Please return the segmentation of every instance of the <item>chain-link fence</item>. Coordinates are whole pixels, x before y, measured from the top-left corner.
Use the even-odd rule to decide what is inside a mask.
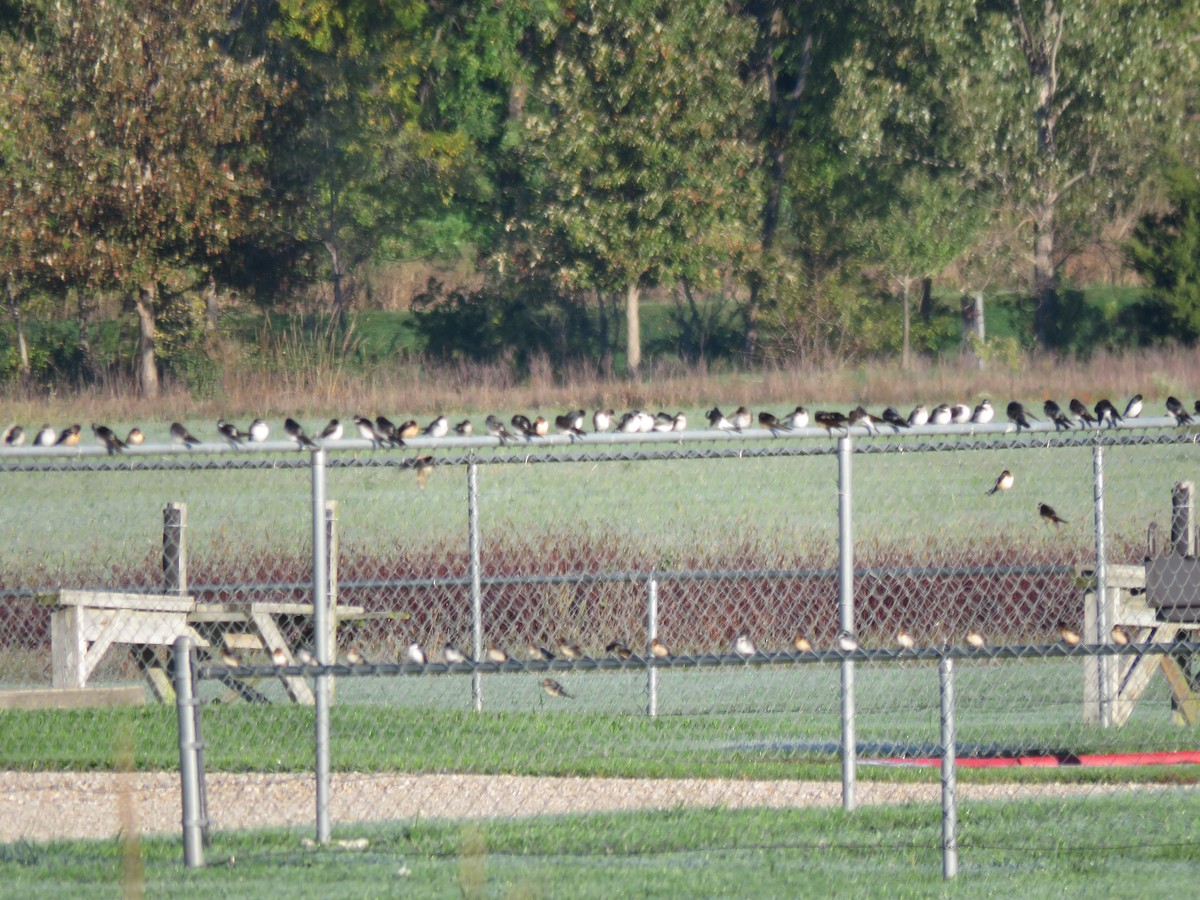
[[[323,843],[371,823],[560,816],[586,836],[589,816],[622,814],[629,852],[652,852],[664,839],[644,810],[886,806],[895,811],[893,840],[941,856],[952,873],[957,851],[1006,865],[1037,853],[1092,846],[1095,832],[1044,828],[1045,816],[1111,819],[1124,830],[1195,843],[1194,765],[1200,761],[1199,586],[1190,515],[1196,432],[1154,418],[1112,429],[1082,431],[997,425],[833,430],[599,434],[522,439],[416,437],[397,449],[349,439],[301,453],[289,442],[244,446],[146,444],[112,456],[95,447],[0,452],[6,539],[0,546],[0,682],[17,705],[84,708],[7,712],[6,769],[108,768],[126,743],[135,769],[178,769],[175,709],[169,649],[181,636],[193,643],[198,739],[199,788],[182,810],[186,834],[212,836],[266,826],[306,824]],[[756,818],[738,822],[737,846],[775,847],[779,833]],[[135,701],[144,709],[95,709]]]

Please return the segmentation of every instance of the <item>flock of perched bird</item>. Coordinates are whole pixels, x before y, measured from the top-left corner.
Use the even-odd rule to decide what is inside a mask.
[[[877,417],[860,405],[847,413],[820,410],[811,413],[802,405],[782,417],[763,410],[755,416],[743,405],[727,417],[717,406],[705,414],[710,429],[740,433],[756,425],[776,435],[815,426],[831,432],[859,426],[874,434],[880,425],[890,426],[894,431],[927,425],[988,424],[997,414],[989,398],[973,407],[964,404],[916,405],[906,417],[890,405]],[[332,419],[314,438],[292,417],[284,421],[284,433],[300,447],[312,449],[354,434],[378,447],[403,447],[405,440],[418,437],[472,436],[475,428],[469,418],[453,424],[442,414],[423,427],[414,418],[397,425],[384,416],[371,417],[355,415],[352,433],[340,419]],[[1142,414],[1144,400],[1139,393],[1129,400],[1122,414],[1108,399],[1100,399],[1091,410],[1077,398],[1071,400],[1065,413],[1055,401],[1047,399],[1042,406],[1044,416],[1059,430],[1094,427],[1115,427]],[[553,422],[542,416],[513,415],[508,424],[495,415],[486,416],[485,432],[504,444],[512,440],[541,438],[552,432],[584,438],[587,413],[579,408],[554,417]],[[628,434],[685,431],[688,423],[684,413],[629,411],[618,417],[612,409],[594,411],[591,420],[593,433],[615,432]],[[244,430],[222,418],[217,420],[216,429],[222,440],[234,446],[264,442],[270,437],[270,425],[258,417]],[[48,423],[32,435],[31,445],[43,447],[79,445],[83,428],[75,423],[58,432]],[[141,428],[133,427],[123,439],[106,425],[91,424],[95,439],[113,454],[146,441]],[[1006,408],[1006,416],[1019,430],[1031,428],[1031,420],[1038,421],[1019,401],[1011,401]],[[190,448],[204,443],[179,422],[172,422],[169,430],[173,442]],[[22,447],[29,436],[23,426],[15,423],[3,431],[0,447]],[[1196,423],[1181,401],[1172,396],[1166,399],[1166,410],[1180,426]],[[1196,400],[1192,409],[1200,418],[1200,400]]]

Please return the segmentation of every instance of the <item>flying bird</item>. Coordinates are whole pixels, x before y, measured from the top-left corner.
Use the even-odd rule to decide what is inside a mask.
[[[1067,524],[1067,520],[1060,517],[1052,507],[1044,503],[1039,503],[1038,511],[1041,518],[1049,524],[1053,524],[1056,528],[1063,524]]]
[[[564,687],[558,682],[550,678],[544,678],[541,683],[542,688],[548,696],[559,698],[572,699],[575,695],[568,693]]]
[[[192,447],[199,445],[201,442],[191,434],[185,426],[178,422],[173,422],[170,427],[170,434],[173,441],[190,449]]]
[[[1013,486],[1014,478],[1012,472],[1006,469],[1001,472],[992,488],[985,494],[989,496],[996,493],[1009,490]]]

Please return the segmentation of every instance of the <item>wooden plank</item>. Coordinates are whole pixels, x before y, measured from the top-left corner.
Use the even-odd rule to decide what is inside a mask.
[[[222,639],[224,646],[231,650],[265,650],[263,643],[257,634],[246,632],[223,632]]]
[[[87,651],[87,643],[82,636],[81,625],[81,609],[72,607],[55,609],[51,616],[52,660],[52,686],[57,689],[83,689],[84,683],[81,672],[81,663]]]
[[[264,613],[270,615],[288,615],[311,618],[313,611],[312,603],[264,602],[238,603],[196,603],[195,609],[187,616],[190,622],[225,622],[248,621],[255,613]],[[337,606],[335,612],[338,619],[364,617],[366,608],[358,606]]]
[[[283,650],[287,660],[287,665],[295,665],[291,650],[271,615],[261,612],[252,615],[252,621],[259,632],[266,648],[271,652],[278,648]],[[280,676],[293,702],[309,705],[315,705],[315,698],[305,678],[296,676]]]
[[[121,687],[91,688],[59,688],[24,690],[0,691],[0,709],[10,710],[97,708],[119,706],[141,706],[146,704],[145,688],[140,685]]]
[[[1106,583],[1109,588],[1119,588],[1127,590],[1140,590],[1146,588],[1145,565],[1111,564],[1106,567]],[[1096,579],[1095,567],[1091,565],[1076,567],[1076,582],[1078,587],[1085,588],[1094,588]]]
[[[195,605],[194,598],[162,595],[67,589],[63,589],[54,594],[46,595],[40,598],[41,602],[53,605],[116,609],[128,609],[169,612],[190,612]]]
[[[132,612],[127,609],[121,609],[114,612],[104,627],[90,644],[80,663],[80,681],[85,684],[97,665],[112,644],[117,638],[125,635]]]
[[[1195,725],[1200,722],[1200,695],[1191,690],[1186,675],[1175,659],[1168,655],[1160,656],[1160,665],[1170,685],[1175,704],[1174,709],[1175,716],[1182,719],[1184,724]]]

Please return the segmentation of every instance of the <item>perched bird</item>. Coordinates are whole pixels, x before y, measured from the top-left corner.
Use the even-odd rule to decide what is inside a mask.
[[[46,423],[35,435],[33,443],[34,446],[53,446],[57,438],[57,434],[54,428]]]
[[[611,428],[614,423],[614,418],[615,412],[611,409],[605,410],[596,410],[593,415],[593,427],[595,432],[600,433],[606,432]]]
[[[504,424],[499,418],[494,415],[488,415],[485,421],[485,428],[489,436],[498,438],[502,445],[506,443],[512,436],[507,430]]]
[[[832,435],[834,428],[844,430],[848,429],[849,421],[846,416],[839,412],[835,411],[819,411],[815,413],[814,418],[816,425],[828,431]]]
[[[983,648],[986,642],[981,632],[973,629],[968,631],[966,638],[967,644],[971,647],[977,649]]]
[[[564,687],[558,682],[550,678],[544,678],[541,683],[542,688],[548,696],[560,698],[572,699],[574,695],[568,693]]]
[[[970,422],[972,418],[973,410],[965,404],[955,404],[951,406],[951,422],[954,424],[966,424]]]
[[[427,657],[425,652],[419,643],[414,641],[410,643],[406,649],[404,659],[405,662],[424,666],[427,662]]]
[[[1052,507],[1044,503],[1039,503],[1038,511],[1041,518],[1049,524],[1053,524],[1056,528],[1062,524],[1067,524],[1067,520],[1060,517]]]
[[[268,438],[270,429],[266,422],[260,418],[255,418],[247,430],[248,439],[252,442],[265,442]]]
[[[241,445],[245,436],[237,427],[221,418],[216,423],[217,430],[232,446],[236,447]]]
[[[734,426],[722,413],[718,407],[715,407],[706,413],[706,417],[709,423],[709,427],[720,430],[734,430]]]
[[[311,449],[316,449],[317,445],[307,436],[299,422],[289,417],[285,421],[284,426],[286,434],[301,446]]]
[[[137,446],[143,444],[145,440],[145,436],[141,429],[137,427],[132,427],[128,434],[124,442],[129,446]]]
[[[848,421],[850,425],[860,425],[865,427],[869,433],[876,434],[875,419],[863,406],[860,405],[851,411],[848,417]]]
[[[768,430],[776,437],[782,431],[791,431],[791,426],[780,420],[770,412],[763,411],[758,414],[758,423],[761,428]]]
[[[522,414],[514,414],[511,419],[511,424],[517,434],[526,437],[531,437],[535,436],[533,425],[530,419],[526,416]]]
[[[1095,412],[1097,420],[1100,425],[1112,428],[1116,428],[1121,419],[1120,415],[1113,404],[1106,398],[1097,402],[1095,406]]]
[[[97,425],[93,423],[91,427],[94,434],[99,441],[106,447],[107,451],[110,455],[123,451],[126,447],[125,443],[109,428],[103,425]]]
[[[919,427],[925,425],[929,422],[929,413],[927,408],[922,404],[917,404],[910,413],[907,420],[910,427]]]
[[[1128,634],[1120,624],[1115,624],[1112,628],[1110,633],[1112,641],[1115,645],[1125,646],[1130,643],[1130,638]]]
[[[752,422],[752,416],[750,410],[744,406],[739,406],[735,412],[732,421],[733,429],[739,433],[744,429],[749,428]]]
[[[788,415],[785,420],[789,427],[793,429],[808,428],[809,420],[809,412],[807,408],[799,404],[790,415]]]
[[[687,419],[685,414],[681,411],[679,412],[673,417],[671,430],[675,432],[685,431],[687,428]]]
[[[419,489],[423,489],[429,473],[435,467],[435,458],[431,455],[423,455],[413,460],[412,465],[416,472],[418,485]]]
[[[665,658],[671,655],[671,649],[655,636],[650,643],[650,651],[652,655],[657,658]]]
[[[971,421],[976,424],[988,424],[994,419],[994,408],[991,400],[986,398],[974,408],[972,415]]]
[[[1081,639],[1080,635],[1064,622],[1059,621],[1056,626],[1062,642],[1070,646],[1075,646],[1081,643]]]
[[[380,443],[388,443],[394,445],[399,438],[398,428],[391,420],[384,416],[378,415],[372,423],[372,429],[375,435],[375,440]]]
[[[631,411],[623,414],[617,426],[617,431],[621,433],[640,433],[642,429],[641,415],[639,411]]]
[[[224,648],[221,653],[221,660],[223,665],[228,668],[241,668],[242,663],[239,657],[232,651]]]
[[[882,411],[882,419],[888,424],[892,426],[894,431],[898,432],[902,428],[909,428],[910,426],[907,420],[893,407],[889,406]]]
[[[346,651],[346,659],[349,665],[354,666],[365,665],[367,662],[361,651],[353,647]]]
[[[846,653],[851,653],[859,650],[859,643],[855,633],[844,629],[839,631],[836,640],[838,649]]]
[[[1174,416],[1178,425],[1193,424],[1194,420],[1187,412],[1182,403],[1175,396],[1169,396],[1166,401],[1167,412]]]
[[[77,446],[80,440],[81,426],[78,424],[73,424],[62,431],[55,442],[55,446]]]
[[[299,665],[304,666],[312,666],[317,664],[317,660],[311,650],[306,647],[301,647],[296,654],[296,660]]]
[[[1058,404],[1050,399],[1044,400],[1043,411],[1044,415],[1055,424],[1056,430],[1069,430],[1071,427],[1071,420],[1062,411]]]
[[[424,430],[424,435],[433,438],[442,438],[449,434],[450,424],[446,415],[439,415],[428,424]]]
[[[733,649],[735,654],[743,657],[755,655],[758,651],[754,642],[746,631],[741,631],[735,638],[733,644]]]
[[[911,650],[915,648],[916,644],[915,639],[911,633],[906,628],[900,628],[896,635],[896,642],[902,649]]]
[[[406,440],[418,436],[422,431],[418,422],[414,419],[410,419],[405,421],[398,426],[392,426],[388,429],[393,439]]]
[[[447,642],[443,648],[443,657],[446,663],[451,664],[465,663],[469,661],[469,657],[459,648],[453,642]]]
[[[20,447],[25,443],[26,437],[25,429],[19,424],[15,424],[8,429],[4,436],[3,442],[5,446],[14,447]]]
[[[371,441],[374,447],[378,448],[381,444],[390,440],[389,436],[379,432],[372,420],[364,416],[356,415],[353,420],[359,435],[362,439]]]
[[[549,423],[547,419],[539,415],[534,419],[533,426],[533,433],[538,437],[545,437],[549,432]]]
[[[945,404],[939,404],[930,412],[929,423],[938,426],[942,426],[950,424],[953,418],[953,414],[949,406]]]
[[[286,666],[289,662],[288,653],[281,647],[277,647],[272,650],[272,661],[275,666]]]
[[[530,641],[527,647],[527,658],[530,660],[549,661],[555,659],[555,654],[547,648]]]
[[[623,660],[631,658],[633,654],[631,649],[622,641],[618,639],[613,641],[606,645],[605,652],[612,654]]]
[[[996,493],[1009,490],[1013,486],[1014,478],[1012,472],[1006,469],[1001,472],[992,488],[985,494],[989,496]]]
[[[337,441],[342,439],[344,432],[343,424],[336,418],[330,420],[322,431],[319,436],[322,442],[329,441]]]
[[[1030,417],[1024,408],[1022,404],[1016,401],[1012,401],[1007,405],[1006,412],[1007,416],[1017,427],[1018,432],[1023,428],[1029,429],[1031,426],[1029,420]]]
[[[582,658],[583,654],[581,647],[579,645],[571,643],[563,638],[559,638],[556,649],[561,657],[568,660],[576,660]]]
[[[473,432],[473,426],[470,419],[465,419],[454,426],[455,433],[461,436],[470,436]]]
[[[185,426],[178,422],[173,422],[170,427],[170,434],[173,441],[190,449],[192,447],[199,445],[201,442],[191,434]]]
[[[490,642],[486,648],[485,655],[487,660],[494,663],[501,664],[506,663],[509,659],[509,655],[501,648]]]
[[[1076,398],[1072,398],[1069,404],[1069,409],[1073,420],[1085,428],[1096,424],[1096,421],[1086,406]]]
[[[812,652],[813,646],[808,637],[801,631],[797,631],[793,638],[793,647],[797,653],[807,653]]]
[[[584,411],[582,409],[574,411],[570,411],[566,413],[555,417],[555,427],[558,432],[574,437],[578,437],[582,438],[586,433],[583,429]]]
[[[1143,396],[1139,393],[1130,398],[1128,402],[1122,417],[1127,419],[1136,418],[1140,415],[1143,409]]]
[[[1197,415],[1200,415],[1200,400],[1196,400],[1194,403],[1194,409]]]

